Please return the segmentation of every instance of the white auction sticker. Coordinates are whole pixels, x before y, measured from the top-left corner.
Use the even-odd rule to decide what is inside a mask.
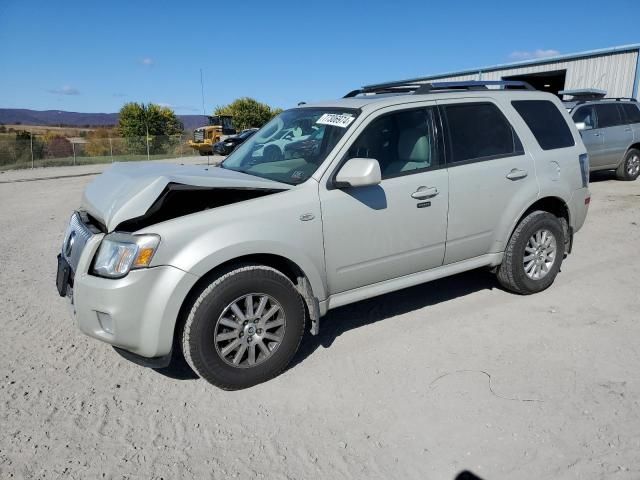
[[[348,114],[338,114],[324,113],[316,122],[316,124],[321,124],[340,127],[343,128],[347,128],[354,119],[354,117]]]

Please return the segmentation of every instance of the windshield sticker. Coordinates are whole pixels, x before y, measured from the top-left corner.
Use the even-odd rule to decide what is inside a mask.
[[[320,124],[334,126],[343,128],[347,128],[351,124],[354,119],[354,117],[348,114],[336,114],[324,113],[316,122],[316,124]]]

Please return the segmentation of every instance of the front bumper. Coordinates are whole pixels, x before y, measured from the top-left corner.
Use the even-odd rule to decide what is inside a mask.
[[[71,311],[80,330],[87,335],[140,356],[148,358],[164,357],[170,354],[173,342],[173,335],[176,321],[182,304],[188,293],[199,278],[172,266],[161,266],[131,271],[126,277],[119,279],[110,279],[98,277],[89,273],[92,261],[104,235],[99,233],[90,236],[84,245],[77,262],[70,262],[73,272],[71,276],[73,284],[67,290],[67,297],[70,303]]]

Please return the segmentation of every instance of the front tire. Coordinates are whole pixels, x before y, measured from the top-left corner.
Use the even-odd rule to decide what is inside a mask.
[[[182,333],[182,347],[185,358],[195,373],[214,385],[226,390],[247,388],[275,377],[287,366],[297,351],[304,332],[305,312],[302,298],[288,278],[273,268],[259,265],[250,265],[237,268],[215,280],[204,289],[191,308]]]
[[[534,211],[528,215],[519,223],[511,237],[507,246],[502,263],[498,268],[497,277],[500,284],[506,289],[524,295],[536,293],[546,289],[552,284],[560,269],[563,260],[565,243],[564,232],[560,219],[553,214],[543,211]]]
[[[624,160],[616,170],[616,175],[619,180],[628,181],[632,181],[636,179],[640,174],[640,151],[636,149],[630,149],[625,156]]]

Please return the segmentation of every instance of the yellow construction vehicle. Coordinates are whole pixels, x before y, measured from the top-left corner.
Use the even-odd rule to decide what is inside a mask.
[[[213,116],[208,116],[209,124],[206,126],[199,127],[194,130],[193,139],[188,141],[188,145],[192,148],[198,151],[201,156],[212,154],[212,146],[219,141],[224,140],[227,136],[235,134],[236,132],[232,125],[232,117],[224,115],[215,115]]]

